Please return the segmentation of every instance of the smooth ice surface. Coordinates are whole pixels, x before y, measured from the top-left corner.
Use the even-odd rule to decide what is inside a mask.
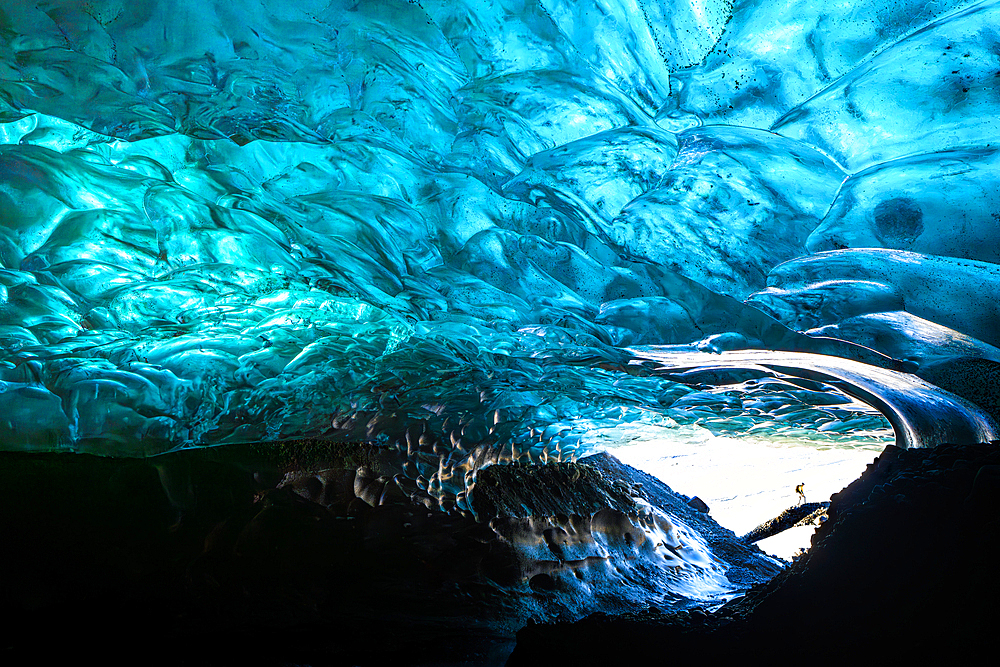
[[[608,235],[631,254],[652,261],[691,278],[710,289],[742,298],[764,285],[769,269],[802,253],[809,230],[813,229],[845,176],[840,167],[810,147],[767,132],[735,127],[706,127],[679,133],[680,148],[672,168],[655,188],[634,199],[614,222]]]
[[[900,251],[866,249],[829,251],[798,258],[777,267],[770,275],[768,288],[752,296],[749,300],[795,329],[804,329],[831,324],[854,315],[901,310],[994,345],[1000,342],[1000,335],[995,326],[1000,305],[1000,266],[986,262]]]
[[[477,469],[496,463],[574,459],[647,428],[704,428],[715,434],[779,435],[790,428],[813,440],[891,439],[886,420],[835,391],[845,371],[892,420],[901,444],[931,444],[948,435],[990,434],[995,425],[979,411],[919,383],[893,385],[884,373],[963,356],[997,357],[997,214],[995,205],[998,2],[864,3],[849,9],[799,0],[775,3],[688,0],[279,2],[11,1],[0,7],[0,446],[9,450],[85,451],[105,455],[150,455],[184,447],[311,437],[371,442],[406,452],[405,474],[441,506],[467,508]],[[705,360],[678,372],[634,365],[632,345],[669,346],[672,353],[760,350],[831,355],[820,366],[802,356],[719,376]],[[919,384],[916,400],[897,400]]]
[[[851,171],[916,153],[980,145],[994,145],[1000,136],[1000,125],[996,111],[1000,104],[995,81],[1000,64],[1000,35],[995,31],[1000,19],[1000,2],[986,1],[940,18],[910,34],[845,75],[774,123],[773,131],[814,144]]]
[[[774,375],[790,385],[803,387],[808,393],[819,389],[825,393],[842,392],[863,402],[861,411],[877,408],[892,425],[898,445],[902,447],[933,446],[946,443],[975,443],[992,441],[1000,437],[1000,424],[986,411],[911,374],[867,365],[855,361],[806,353],[755,351],[729,351],[712,354],[683,352],[660,347],[634,347],[638,363],[655,372],[666,373],[673,377],[687,377],[695,381],[701,377],[712,378],[721,384],[734,384],[744,377]],[[820,425],[819,430],[844,430],[839,423]],[[826,400],[837,401],[832,395]]]
[[[707,123],[767,128],[776,120],[861,63],[915,29],[953,9],[970,5],[968,0],[948,0],[928,2],[921,0],[866,0],[843,3],[817,2],[813,0],[786,0],[763,3],[752,0],[734,2],[733,18],[711,53],[700,65],[675,73],[676,101],[667,107],[676,118],[678,103],[681,111],[697,115]]]
[[[806,245],[811,252],[849,248],[882,247],[996,263],[1000,258],[1000,244],[979,242],[991,237],[998,225],[997,212],[1000,206],[1000,153],[992,147],[928,153],[886,162],[855,174],[844,183],[824,220],[809,236]]]

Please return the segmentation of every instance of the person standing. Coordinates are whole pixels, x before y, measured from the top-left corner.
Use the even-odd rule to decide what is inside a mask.
[[[797,506],[801,505],[806,503],[806,497],[804,491],[804,483],[799,483],[795,488],[795,490],[798,495],[798,499]]]

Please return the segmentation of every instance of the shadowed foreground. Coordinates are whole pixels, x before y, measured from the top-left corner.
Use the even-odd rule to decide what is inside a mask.
[[[931,450],[904,450],[891,445],[854,483],[832,498],[828,520],[815,533],[812,549],[779,576],[709,615],[701,612],[662,613],[657,608],[615,618],[597,614],[575,624],[531,625],[519,633],[517,646],[508,665],[535,664],[549,660],[584,660],[591,664],[621,659],[626,652],[630,662],[649,660],[738,660],[755,653],[779,664],[855,659],[874,665],[876,660],[955,660],[977,656],[992,643],[995,601],[1000,589],[995,563],[1000,531],[994,508],[1000,496],[1000,452],[995,443],[970,446],[945,445]]]
[[[95,656],[113,663],[137,660],[181,664],[379,664],[502,663],[513,647],[514,633],[531,619],[578,619],[596,611],[618,613],[655,603],[681,608],[746,589],[776,575],[780,565],[720,526],[657,480],[601,454],[577,463],[496,466],[482,470],[476,485],[475,512],[442,512],[431,498],[393,472],[403,455],[387,449],[313,442],[182,451],[148,459],[110,459],[81,454],[0,454],[0,563],[7,574],[0,583],[0,606],[10,617],[0,628],[0,650],[4,660],[67,659]]]

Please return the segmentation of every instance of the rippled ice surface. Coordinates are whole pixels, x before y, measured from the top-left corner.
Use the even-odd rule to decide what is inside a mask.
[[[798,0],[785,3],[594,0],[370,2],[90,2],[13,0],[0,8],[0,445],[7,450],[69,450],[111,455],[148,455],[185,447],[318,436],[375,442],[408,451],[407,474],[435,498],[463,501],[480,466],[513,460],[571,459],[604,446],[600,434],[618,429],[698,426],[714,434],[791,434],[821,441],[890,441],[886,421],[819,382],[806,386],[771,373],[734,383],[677,380],[630,365],[626,345],[669,345],[688,350],[765,349],[819,352],[909,370],[940,359],[966,355],[998,360],[995,198],[999,3],[864,1],[851,10]]]

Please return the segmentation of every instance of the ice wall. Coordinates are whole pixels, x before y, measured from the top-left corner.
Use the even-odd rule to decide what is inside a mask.
[[[911,370],[926,360],[970,355],[999,360],[995,183],[1000,80],[1000,2],[855,3],[847,15],[830,3],[600,0],[264,2],[12,0],[0,10],[0,442],[5,449],[151,454],[182,447],[315,436],[369,441],[408,450],[411,475],[434,497],[461,498],[476,469],[492,461],[571,459],[621,435],[620,425],[696,423],[715,430],[799,428],[843,440],[872,431],[871,411],[821,382],[804,389],[777,376],[765,383],[685,383],[629,366],[628,345],[671,345],[680,350],[769,349],[826,353]]]

